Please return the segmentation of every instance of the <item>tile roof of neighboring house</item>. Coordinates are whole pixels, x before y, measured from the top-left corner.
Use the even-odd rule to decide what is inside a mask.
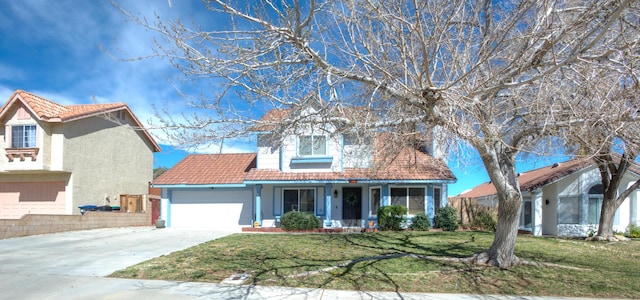
[[[238,154],[196,154],[187,156],[180,162],[153,181],[154,185],[197,185],[220,184],[242,184],[247,173],[251,169],[256,167],[256,153],[240,153]]]
[[[522,173],[519,175],[518,179],[522,191],[532,191],[538,188],[556,181],[564,177],[572,174],[590,166],[596,166],[591,158],[579,158],[560,163],[559,163]],[[468,191],[456,196],[458,198],[475,198],[495,195],[497,192],[494,186],[490,181],[479,185]],[[632,165],[629,170],[640,175],[640,169]]]
[[[0,120],[4,119],[11,106],[15,103],[19,102],[37,118],[42,121],[49,122],[59,122],[64,123],[121,110],[126,110],[132,118],[135,124],[143,133],[148,139],[154,148],[154,152],[159,152],[161,149],[154,139],[142,125],[141,123],[125,103],[90,104],[72,105],[64,106],[44,98],[22,90],[16,90],[5,104],[0,109]]]

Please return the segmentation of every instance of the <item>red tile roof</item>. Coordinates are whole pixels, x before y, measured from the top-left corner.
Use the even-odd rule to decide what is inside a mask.
[[[201,154],[189,155],[173,167],[154,180],[152,184],[159,185],[196,185],[219,184],[242,184],[247,173],[251,169],[256,167],[256,153],[242,153],[240,154]]]
[[[540,187],[556,181],[564,177],[588,167],[593,164],[592,160],[587,158],[580,158],[571,160],[561,163],[555,164],[526,172],[520,174],[518,180],[522,191],[532,191]],[[456,197],[463,198],[474,198],[488,196],[498,194],[494,186],[491,182],[486,182],[475,187],[471,190],[461,194]]]
[[[126,110],[132,118],[135,124],[144,134],[148,139],[154,148],[155,153],[161,150],[159,146],[156,142],[125,103],[90,104],[72,105],[64,106],[44,98],[22,90],[16,90],[6,103],[0,109],[0,120],[4,120],[9,109],[14,103],[21,102],[23,106],[27,109],[38,119],[47,122],[61,122],[63,123],[121,110]]]
[[[64,106],[49,100],[22,90],[17,90],[10,98],[8,102],[4,105],[0,111],[4,112],[5,108],[17,101],[22,101],[27,109],[28,109],[41,120],[52,122],[64,122],[78,119],[94,115],[99,113],[103,113],[127,108],[127,104],[121,103],[95,104],[88,104]]]
[[[362,180],[397,181],[415,181],[437,180],[452,181],[456,178],[443,161],[433,158],[426,154],[420,152],[418,162],[412,161],[410,165],[404,165],[408,160],[398,159],[389,165],[378,169],[372,169],[354,168],[346,169],[342,172],[284,172],[272,169],[256,169],[256,154],[201,154],[188,156],[153,182],[154,185],[182,185],[217,184],[239,184],[245,181],[335,181]]]
[[[452,181],[456,179],[446,166],[437,166],[435,165],[430,168],[425,168],[421,171],[419,167],[413,170],[409,169],[404,171],[397,169],[378,170],[355,168],[348,168],[341,172],[283,172],[279,170],[269,169],[253,169],[247,175],[246,180],[249,181],[342,181],[356,180],[395,181],[422,181],[435,180]]]

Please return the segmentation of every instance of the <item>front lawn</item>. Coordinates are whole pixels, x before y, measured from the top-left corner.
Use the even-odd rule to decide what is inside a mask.
[[[516,255],[525,260],[553,264],[558,266],[520,266],[505,270],[489,267],[480,267],[463,263],[419,258],[411,255],[438,257],[466,257],[489,247],[493,239],[493,234],[481,232],[380,232],[361,234],[237,234],[144,262],[112,274],[113,277],[157,279],[187,281],[219,282],[235,273],[251,273],[247,284],[375,291],[499,294],[572,296],[577,297],[613,297],[640,298],[640,241],[613,243],[600,243],[550,238],[517,237]]]

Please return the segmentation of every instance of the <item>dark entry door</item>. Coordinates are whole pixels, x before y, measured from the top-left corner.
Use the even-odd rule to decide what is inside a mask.
[[[346,187],[342,189],[342,196],[343,220],[352,220],[361,219],[362,188],[358,188],[350,187],[348,188]]]

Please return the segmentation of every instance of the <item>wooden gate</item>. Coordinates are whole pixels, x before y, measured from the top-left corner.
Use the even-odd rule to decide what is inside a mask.
[[[121,206],[120,211],[123,212],[133,212],[140,213],[144,211],[143,195],[120,195],[120,202]]]
[[[161,203],[160,199],[150,199],[151,203],[152,211],[152,221],[151,223],[153,226],[160,217],[161,207]]]

